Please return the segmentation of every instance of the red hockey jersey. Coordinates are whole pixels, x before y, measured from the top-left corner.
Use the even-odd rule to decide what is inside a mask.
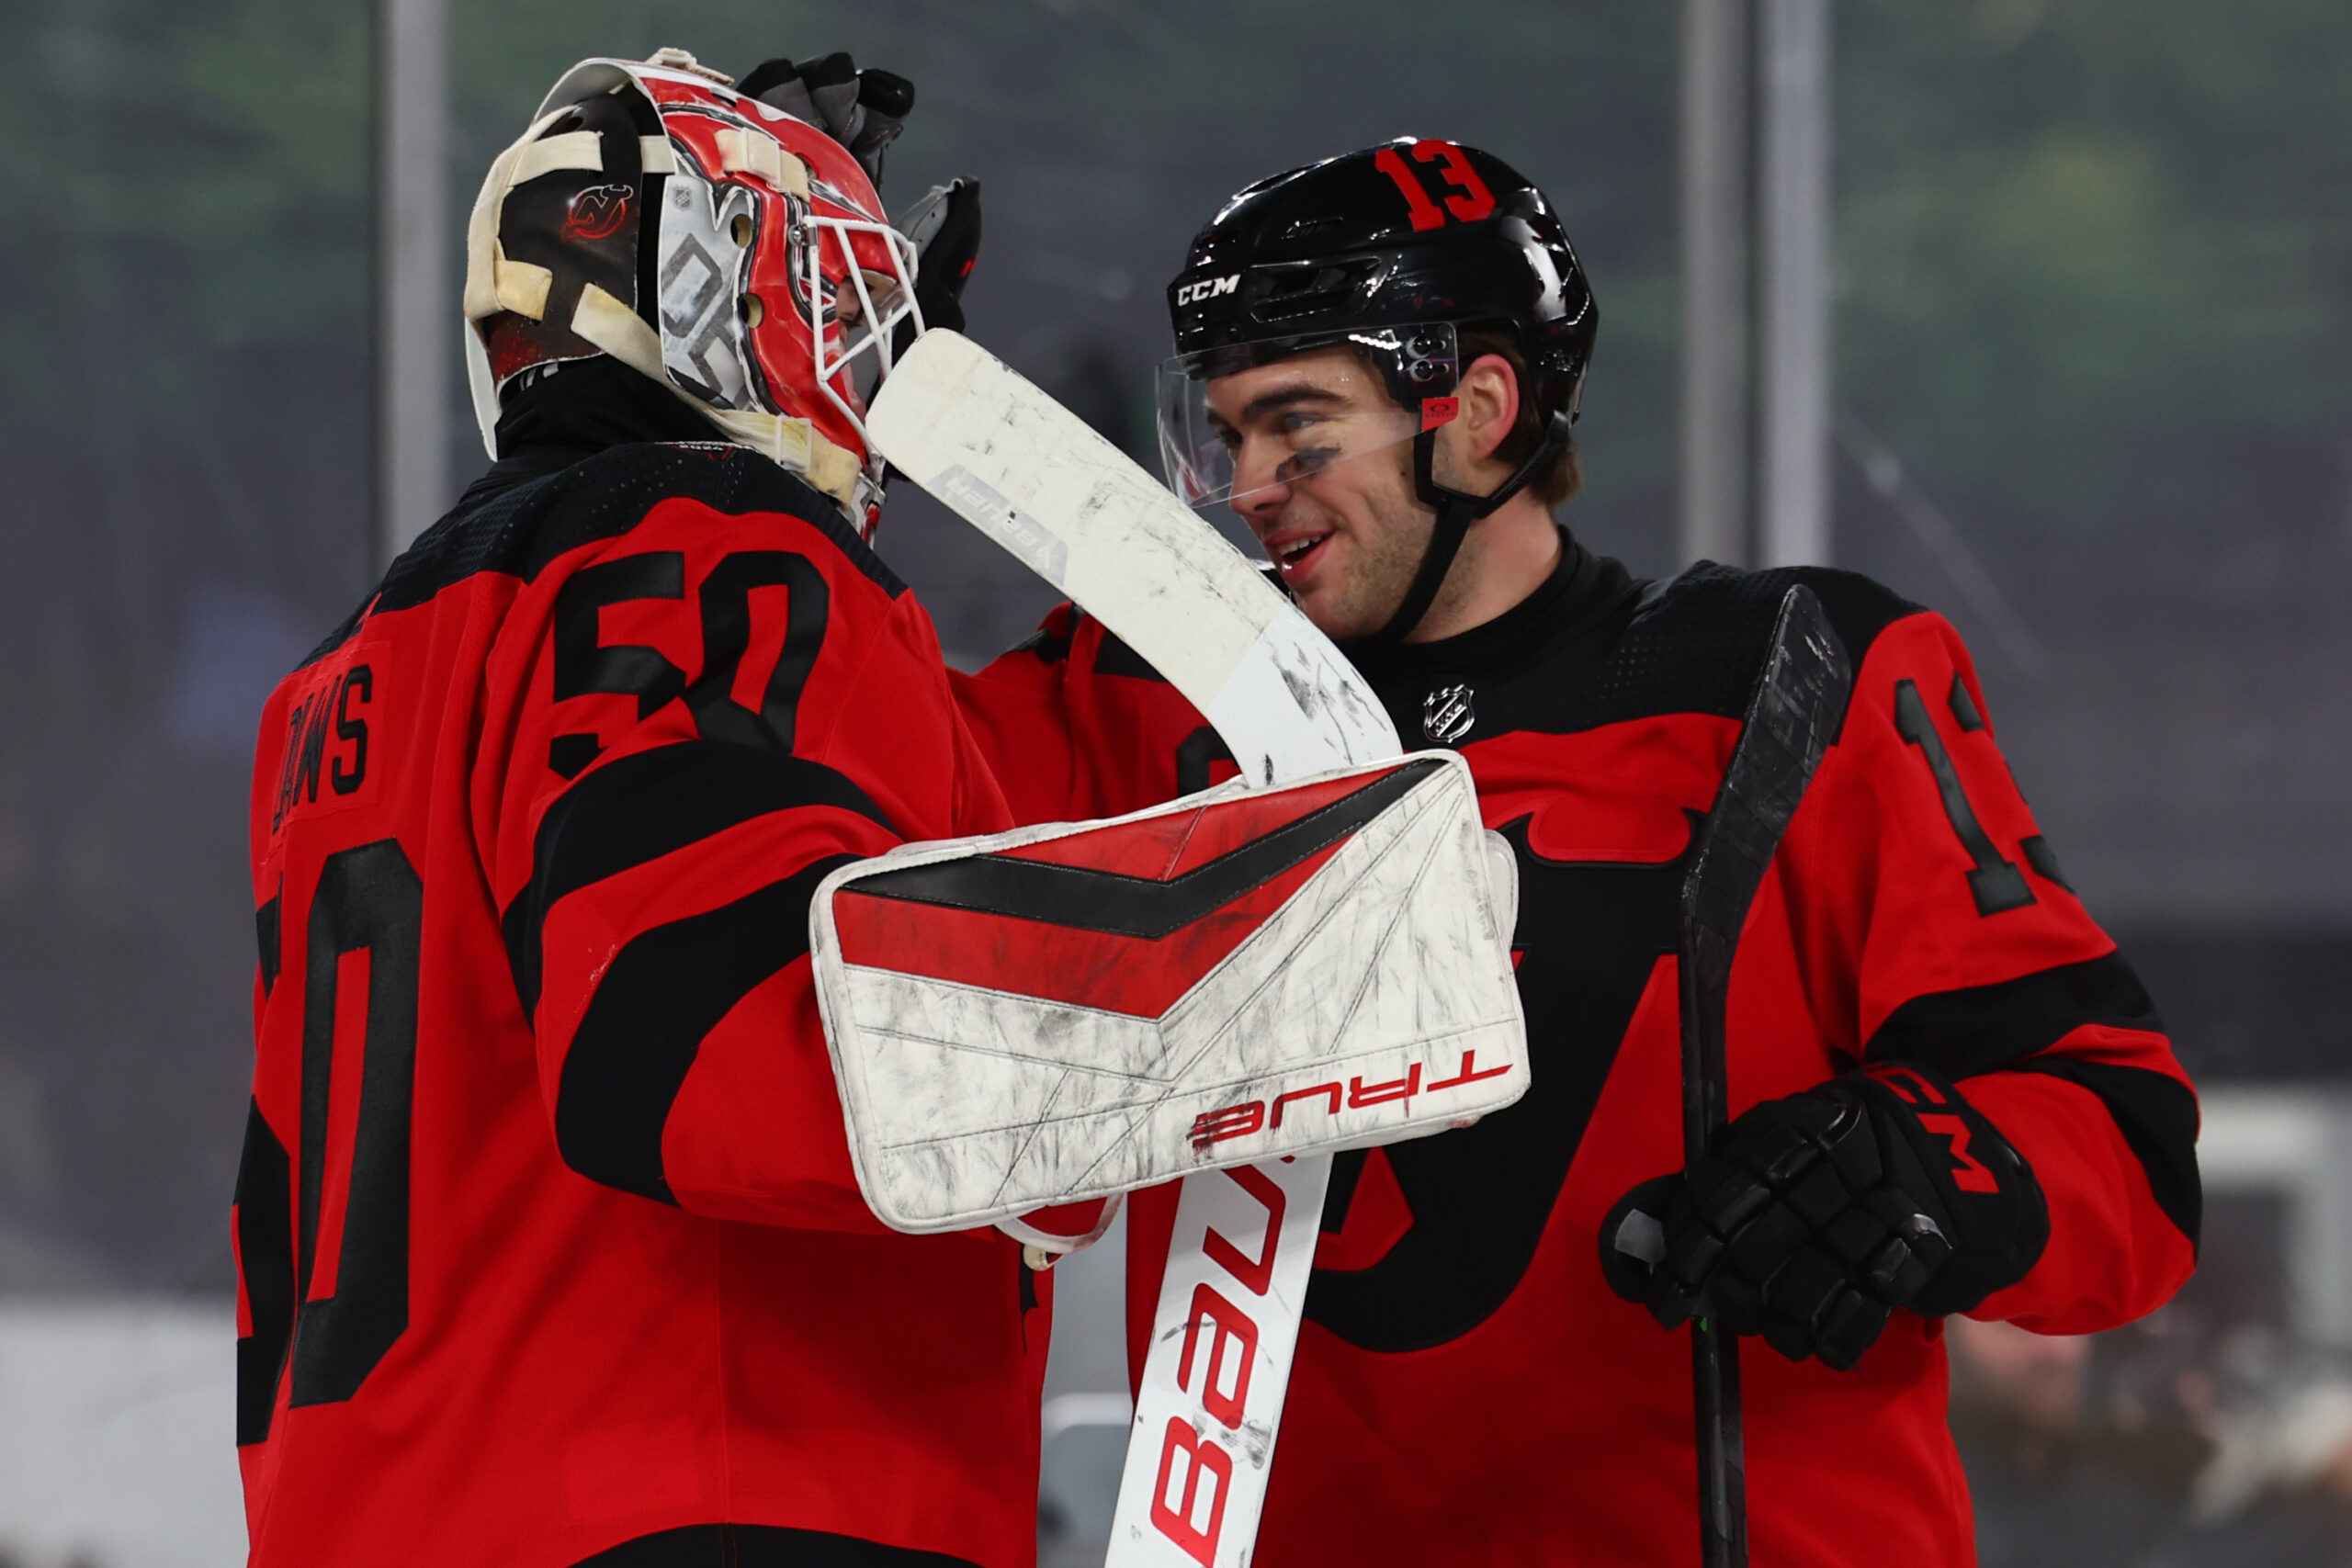
[[[1533,1078],[1526,1100],[1464,1132],[1338,1157],[1255,1561],[1268,1567],[1696,1563],[1695,1470],[1689,1344],[1611,1292],[1600,1269],[1600,1221],[1630,1185],[1681,1165],[1675,907],[1692,833],[1727,763],[1781,592],[1801,579],[1819,593],[1856,666],[1853,703],[1755,903],[1733,976],[1728,1030],[1731,1112],[1878,1060],[1922,1061],[1949,1074],[2030,1163],[2049,1201],[2052,1237],[2029,1276],[1975,1314],[2064,1334],[2108,1328],[2160,1305],[2191,1270],[2198,1218],[2194,1099],[2136,978],[2069,887],[2000,755],[1968,655],[1947,623],[1849,573],[1696,570],[1646,591],[1571,543],[1559,573],[1525,604],[1457,639],[1396,649],[1364,666],[1408,745],[1454,744],[1475,770],[1485,816],[1518,855],[1521,898],[1514,944]],[[1973,1562],[1968,1493],[1947,1428],[1940,1323],[1902,1312],[1853,1371],[1786,1361],[1753,1339],[1743,1351],[1752,1560],[1762,1568]],[[1214,733],[1117,640],[1065,606],[1033,641],[957,686],[1022,816],[1106,813],[1225,775]],[[1131,1207],[1131,1364],[1139,1365],[1174,1201],[1164,1189]]]
[[[1048,1323],[1015,1243],[993,1232],[914,1238],[884,1231],[858,1195],[807,963],[809,895],[831,867],[907,840],[994,831],[1007,825],[1004,804],[953,706],[929,618],[823,498],[766,459],[730,446],[628,445],[464,503],[401,558],[368,604],[277,689],[265,714],[250,822],[261,950],[254,1098],[233,1218],[240,1274],[238,1429],[255,1565],[443,1564],[1025,1564],[1033,1561],[1037,1410]]]

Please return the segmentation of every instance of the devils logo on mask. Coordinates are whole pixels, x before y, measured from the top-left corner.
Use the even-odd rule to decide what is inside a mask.
[[[561,229],[561,238],[568,242],[605,240],[618,232],[630,220],[629,203],[633,193],[629,186],[608,184],[585,188],[573,195],[567,204],[565,220]]]

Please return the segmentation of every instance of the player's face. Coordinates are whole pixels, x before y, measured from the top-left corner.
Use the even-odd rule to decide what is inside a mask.
[[[1302,609],[1318,628],[1335,639],[1368,636],[1383,627],[1403,599],[1428,544],[1435,519],[1413,491],[1409,424],[1378,376],[1351,352],[1336,347],[1316,350],[1216,379],[1205,389],[1211,419],[1234,457],[1232,509],[1250,526]]]

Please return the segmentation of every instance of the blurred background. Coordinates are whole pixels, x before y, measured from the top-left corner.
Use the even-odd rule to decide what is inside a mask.
[[[1685,202],[1694,137],[1748,159],[1738,105],[1685,98],[1692,38],[1728,1],[1028,0],[468,0],[422,46],[447,80],[388,118],[443,155],[393,169],[426,203],[379,221],[374,136],[379,19],[364,0],[0,0],[0,1568],[161,1568],[242,1560],[229,1411],[232,1281],[225,1224],[247,1087],[253,953],[243,801],[266,692],[368,589],[387,527],[414,528],[484,465],[457,371],[458,232],[481,171],[572,60],[677,45],[726,70],[841,49],[912,77],[919,100],[883,193],[895,211],[955,174],[984,182],[988,240],[966,300],[973,333],[1137,455],[1147,445],[1150,365],[1167,350],[1161,290],[1191,233],[1237,186],[1287,166],[1401,133],[1475,141],[1536,178],[1561,209],[1600,299],[1603,325],[1579,431],[1589,483],[1564,520],[1641,574],[1668,573],[1690,555],[1834,558],[1950,613],[1973,645],[2001,740],[2072,876],[2136,963],[2207,1096],[2205,1269],[2177,1304],[2096,1342],[1956,1329],[1954,1416],[1976,1484],[1987,1565],[2352,1562],[2352,6],[2320,0],[1813,0],[1815,96],[1775,134],[1820,139],[1819,265],[1774,277],[1705,296],[1743,230]],[[1043,1535],[1048,1562],[1098,1562],[1124,1413],[1108,1249],[1069,1266],[1049,1408]],[[911,491],[894,498],[881,544],[967,666],[1023,637],[1048,598],[1018,567]],[[1748,380],[1809,407],[1814,531],[1776,531],[1772,479],[1737,501],[1745,434]],[[377,326],[438,291],[448,314],[401,333],[405,491],[379,463]],[[1681,389],[1698,372],[1733,390],[1712,427]],[[1693,485],[1729,482],[1735,503],[1693,522]],[[1801,330],[1808,298],[1826,312],[1817,378]]]

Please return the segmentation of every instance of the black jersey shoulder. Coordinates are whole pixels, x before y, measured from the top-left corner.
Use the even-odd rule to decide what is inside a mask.
[[[560,556],[582,546],[628,534],[664,500],[691,499],[729,515],[774,512],[799,518],[826,534],[850,563],[895,599],[907,589],[842,516],[837,505],[797,476],[748,448],[716,442],[674,444],[634,443],[607,448],[548,475],[525,480],[454,509],[424,532],[390,568],[374,594],[302,660],[307,665],[327,655],[353,637],[367,615],[411,608],[483,571],[532,580]]]
[[[1374,682],[1400,733],[1433,743],[1471,743],[1511,733],[1571,734],[1633,720],[1682,714],[1743,717],[1784,594],[1800,581],[1815,592],[1856,668],[1884,627],[1921,609],[1856,572],[1807,567],[1750,572],[1703,562],[1604,606],[1598,620],[1531,623],[1510,646],[1478,662],[1380,673]]]
[[[1923,609],[1862,574],[1815,566],[1747,571],[1703,561],[1647,589],[1630,624],[1589,681],[1568,699],[1556,722],[1539,727],[1565,733],[1668,713],[1697,713],[1736,718],[1744,716],[1784,594],[1800,582],[1815,592],[1856,669],[1884,627]]]

